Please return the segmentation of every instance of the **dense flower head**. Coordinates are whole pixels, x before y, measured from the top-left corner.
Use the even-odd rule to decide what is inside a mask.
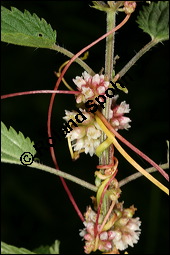
[[[92,76],[85,71],[82,74],[82,76],[76,76],[76,77],[73,81],[81,93],[76,97],[76,102],[79,103],[83,102],[84,103],[88,101],[89,99],[93,99],[100,95],[104,95],[109,86],[109,81],[106,81],[104,75],[94,74],[96,75]]]
[[[116,104],[116,103],[118,96],[119,95],[117,95],[113,97],[112,104],[112,110],[110,110],[110,120],[111,124],[117,132],[118,129],[126,129],[130,128],[129,122],[130,124],[131,120],[129,117],[124,116],[125,113],[129,113],[130,111],[129,104],[125,104],[127,103],[124,101],[119,105]]]
[[[75,117],[78,113],[76,111],[72,111],[72,112],[65,110],[66,116],[62,118],[64,118],[67,121],[71,119],[77,123],[78,127],[74,127],[73,125],[73,130],[68,133],[67,135],[72,143],[73,150],[79,152],[82,150],[87,154],[89,153],[92,157],[95,152],[96,148],[99,146],[100,142],[101,130],[99,126],[91,114],[80,108],[81,111],[86,118],[86,120],[84,120],[82,124],[77,122],[76,121]]]
[[[121,251],[127,249],[128,245],[132,247],[138,242],[140,233],[141,233],[140,227],[141,223],[139,217],[135,218],[132,218],[136,209],[132,206],[126,209],[123,208],[123,203],[117,203],[115,207],[114,211],[117,215],[117,219],[111,227],[107,230],[99,231],[98,239],[96,240],[94,228],[95,228],[96,214],[89,205],[85,214],[84,229],[80,231],[80,235],[85,241],[84,251],[87,255],[93,251],[99,250],[103,252],[109,252],[114,251],[118,253],[119,249]],[[101,214],[99,218],[98,230],[100,230],[102,219]],[[97,243],[97,248],[96,246]]]
[[[126,14],[130,14],[135,11],[136,5],[136,1],[125,1],[124,4],[124,10]]]

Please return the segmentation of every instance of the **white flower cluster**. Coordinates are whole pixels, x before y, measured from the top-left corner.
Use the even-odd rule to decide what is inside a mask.
[[[138,242],[140,233],[141,232],[140,228],[141,222],[139,219],[139,217],[135,218],[121,218],[119,221],[120,226],[117,230],[113,230],[112,233],[112,234],[114,237],[113,241],[115,245],[118,250],[124,250],[128,248],[128,245],[132,247]]]
[[[130,208],[124,209],[123,210],[122,203],[118,203],[118,207],[122,207],[121,210],[122,217],[118,218],[118,219],[109,230],[100,232],[99,236],[97,249],[101,251],[108,252],[110,252],[116,249],[121,251],[127,249],[128,245],[132,247],[138,242],[141,231],[140,227],[141,223],[139,217],[135,218],[132,218],[132,217],[134,213],[135,209],[132,205]],[[89,206],[85,214],[85,220],[84,224],[85,228],[82,230],[80,230],[80,236],[85,240],[85,244],[84,249],[85,253],[88,254],[95,250],[93,249],[96,249],[96,242],[94,230],[95,226],[96,217],[96,213],[92,210],[90,206]],[[98,224],[98,231],[100,228],[101,224]],[[120,212],[117,207],[117,213]],[[101,221],[100,218],[99,216],[99,221]]]
[[[126,129],[130,128],[129,122],[131,122],[131,119],[129,117],[123,116],[125,113],[129,113],[130,111],[129,104],[125,104],[127,103],[124,101],[119,105],[116,104],[116,101],[118,97],[118,95],[117,95],[113,97],[112,106],[112,110],[110,112],[110,119],[111,124],[117,132],[118,129]]]
[[[81,102],[85,103],[88,99],[93,99],[98,96],[100,95],[104,95],[109,86],[109,81],[105,81],[104,79],[104,75],[95,74],[94,76],[89,75],[85,70],[80,78],[80,76],[76,76],[76,78],[72,80],[76,85],[78,89],[81,93],[77,96],[76,101],[77,103],[81,103]]]
[[[72,148],[73,146],[74,151],[80,152],[82,149],[87,154],[89,153],[92,157],[95,152],[96,148],[99,146],[100,142],[101,130],[99,126],[91,114],[80,108],[81,111],[86,118],[86,120],[84,120],[82,124],[76,122],[75,117],[77,113],[76,111],[72,111],[72,112],[66,110],[65,112],[66,116],[62,118],[65,119],[67,122],[70,118],[71,119],[78,125],[78,127],[74,127],[72,131],[70,131],[67,135],[72,143]]]

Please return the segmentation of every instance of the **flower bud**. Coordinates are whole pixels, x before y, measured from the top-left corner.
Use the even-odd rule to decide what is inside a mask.
[[[114,239],[115,235],[116,237],[116,232],[111,230],[109,231],[108,232],[108,239],[110,240]]]
[[[102,232],[100,235],[100,240],[107,240],[108,238],[108,234],[105,230],[105,232]]]
[[[124,9],[126,14],[131,14],[133,11],[134,13],[134,11],[136,7],[136,2],[134,1],[125,1],[124,4]]]
[[[81,127],[76,127],[72,130],[74,131],[72,131],[67,135],[70,137],[71,141],[76,140],[74,139],[79,139],[85,136],[86,132],[86,129],[84,127],[80,126]]]

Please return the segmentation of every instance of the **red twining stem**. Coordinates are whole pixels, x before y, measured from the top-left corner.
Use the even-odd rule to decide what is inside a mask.
[[[77,94],[81,93],[78,91],[74,91],[60,90],[55,91],[53,90],[36,90],[34,91],[28,91],[20,92],[12,93],[4,95],[1,96],[1,99],[4,99],[12,97],[27,95],[34,94],[50,94],[48,93],[52,94],[54,93],[57,94]]]

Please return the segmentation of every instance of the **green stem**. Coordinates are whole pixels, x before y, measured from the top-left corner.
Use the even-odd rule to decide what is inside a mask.
[[[70,58],[71,58],[75,55],[66,49],[55,44],[55,45],[52,46],[51,49],[59,52],[69,57]],[[95,75],[95,73],[82,59],[78,58],[74,60],[76,61],[74,62],[76,62],[86,71],[91,75],[93,75],[91,76]]]
[[[69,180],[82,186],[85,188],[86,188],[95,192],[97,191],[97,190],[96,186],[89,183],[78,178],[74,176],[64,172],[60,170],[55,170],[57,169],[49,167],[45,165],[44,165],[34,162],[32,163],[34,164],[29,165],[29,167],[36,168],[40,170],[42,170],[56,175],[64,178],[65,179]]]
[[[130,182],[137,179],[138,178],[142,176],[144,176],[139,172],[136,173],[129,176],[124,179],[123,178],[120,182],[119,180],[119,187],[121,187]],[[152,173],[157,171],[157,169],[153,167],[149,167],[151,168],[144,169],[149,173]],[[169,163],[163,163],[165,164],[161,164],[160,167],[163,169],[168,169],[169,167]]]
[[[105,75],[107,75],[108,80],[111,80],[112,78],[113,68],[114,50],[114,34],[116,33],[113,33],[107,37],[106,40],[105,62]],[[107,14],[107,32],[111,30],[115,27],[115,19],[116,13],[112,11],[108,11]],[[102,165],[109,164],[110,162],[110,155],[109,150],[110,152],[110,147],[105,150],[104,151],[99,159],[99,163]],[[102,110],[103,115],[105,116],[108,121],[109,119],[109,115],[111,107],[111,99],[109,98],[107,98],[105,106],[105,109]],[[101,138],[101,142],[102,142],[106,139],[106,135],[103,133]]]
[[[154,40],[151,41],[142,48],[128,63],[124,66],[120,72],[119,71],[117,75],[119,76],[120,79],[124,74],[125,76],[125,74],[137,61],[141,57],[154,46],[160,41]]]

